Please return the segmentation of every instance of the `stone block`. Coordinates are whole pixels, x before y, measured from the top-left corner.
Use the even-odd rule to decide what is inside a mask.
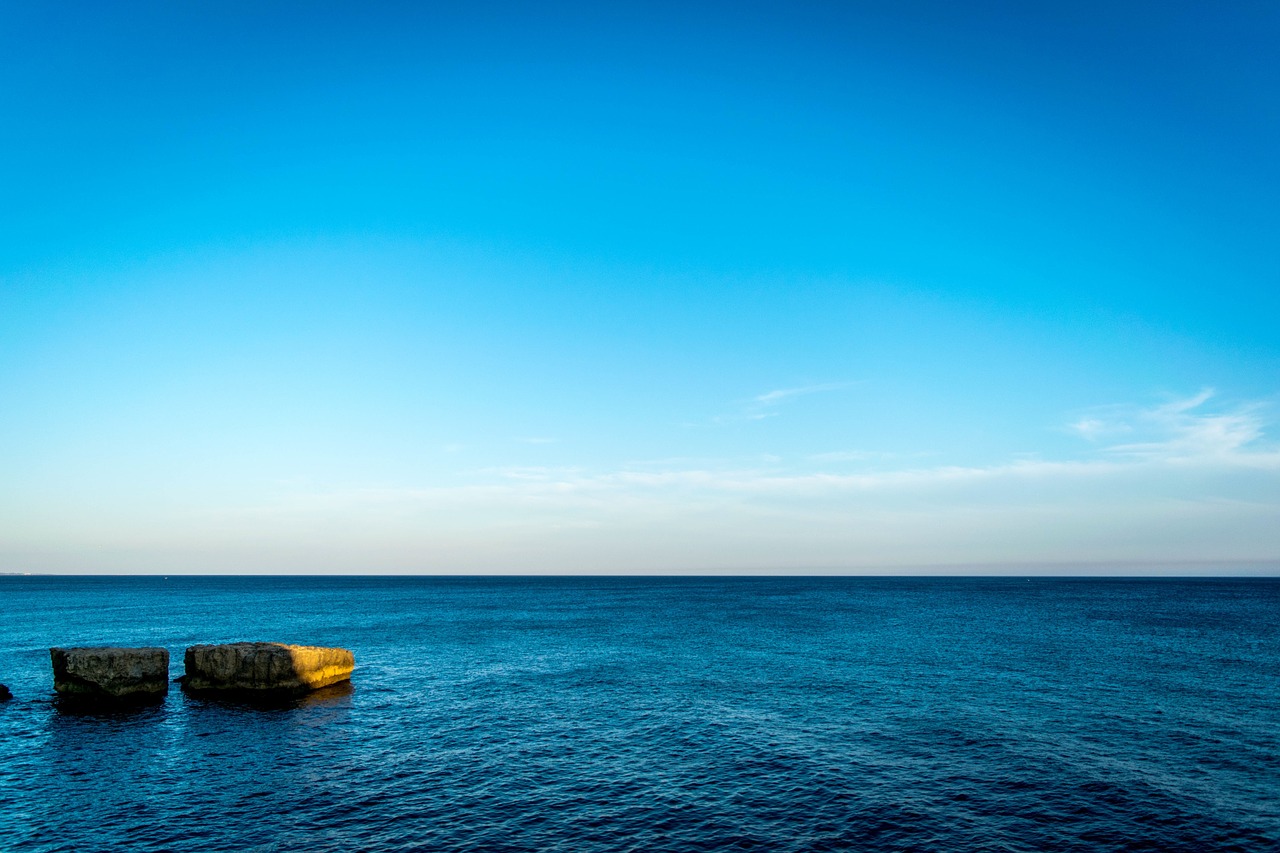
[[[88,700],[130,701],[159,701],[167,694],[169,681],[169,654],[166,648],[81,647],[67,648],[50,648],[55,690],[61,697]]]
[[[185,673],[183,687],[192,691],[229,691],[260,694],[271,693],[302,693],[349,680],[354,668],[354,654],[347,649],[262,642],[244,642],[218,645],[198,645],[187,648],[184,658]]]

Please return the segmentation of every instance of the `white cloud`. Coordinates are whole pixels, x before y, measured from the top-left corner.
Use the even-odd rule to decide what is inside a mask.
[[[762,406],[773,406],[785,401],[796,397],[848,388],[853,383],[842,382],[838,383],[829,383],[774,390],[759,395],[754,398],[755,403]]]
[[[757,455],[753,460],[668,459],[601,468],[527,466],[474,470],[440,484],[320,490],[303,483],[281,485],[254,505],[185,513],[169,510],[162,525],[149,516],[146,539],[120,540],[128,519],[104,519],[100,531],[81,530],[75,545],[84,553],[207,555],[199,559],[254,560],[265,569],[365,571],[662,571],[847,569],[860,566],[1143,560],[1266,560],[1280,557],[1280,447],[1268,439],[1263,405],[1212,406],[1214,396],[1202,394],[1150,407],[1108,407],[1083,414],[1111,444],[1091,444],[1079,458],[1015,458],[989,465],[926,465],[919,458],[886,470],[854,471],[835,463],[866,458],[859,451],[792,458],[798,465]],[[34,549],[39,518],[10,519],[7,547]],[[1113,442],[1122,433],[1133,441]]]
[[[576,476],[579,469],[570,467],[530,466],[509,466],[504,468],[488,469],[490,473],[495,473],[507,480],[542,482],[555,482]]]
[[[1265,434],[1263,408],[1259,403],[1248,403],[1225,409],[1209,410],[1206,405],[1214,396],[1213,389],[1204,389],[1196,395],[1149,408],[1109,407],[1082,418],[1070,426],[1071,430],[1091,441],[1128,433],[1139,440],[1110,444],[1103,449],[1112,456],[1154,461],[1163,460],[1184,462],[1209,459],[1248,463],[1267,456],[1267,448],[1257,446]]]
[[[822,393],[843,390],[858,384],[854,382],[835,382],[793,387],[772,390],[752,397],[742,405],[740,410],[734,414],[718,416],[712,420],[712,424],[719,425],[744,421],[756,421],[778,416],[780,406],[797,398]]]
[[[841,450],[807,455],[806,459],[812,462],[825,463],[864,462],[876,461],[885,462],[896,459],[911,458],[921,458],[936,455],[929,451],[919,451],[907,454],[896,452],[864,450]]]
[[[1068,429],[1090,441],[1094,441],[1107,434],[1113,432],[1117,429],[1117,425],[1113,424],[1096,417],[1086,417],[1068,425]]]
[[[917,466],[867,472],[787,470],[778,455],[761,454],[753,465],[672,459],[639,463],[610,470],[589,470],[581,467],[514,466],[476,471],[482,481],[467,485],[345,490],[327,492],[322,502],[333,507],[344,503],[489,504],[555,497],[565,500],[661,500],[674,493],[785,500],[853,495],[926,497],[937,494],[956,500],[956,490],[1031,486],[1051,489],[1074,482],[1158,481],[1170,473],[1197,471],[1206,476],[1247,470],[1268,476],[1280,472],[1280,447],[1266,443],[1261,407],[1253,403],[1217,413],[1199,410],[1211,397],[1204,391],[1194,397],[1144,409],[1139,408],[1083,419],[1099,422],[1098,432],[1133,431],[1148,437],[1145,441],[1107,445],[1085,459],[1012,458],[999,464]],[[807,461],[840,462],[893,457],[860,450],[806,456]]]

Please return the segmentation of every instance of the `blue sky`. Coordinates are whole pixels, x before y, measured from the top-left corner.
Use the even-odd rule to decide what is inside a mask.
[[[0,571],[438,572],[931,571],[1276,572],[1280,553],[1280,330],[1280,64],[1280,11],[1273,4],[899,3],[833,4],[384,4],[372,10],[352,4],[36,4],[6,10],[0,48]]]

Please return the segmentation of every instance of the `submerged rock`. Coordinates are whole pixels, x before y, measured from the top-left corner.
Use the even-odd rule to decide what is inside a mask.
[[[229,691],[258,694],[301,693],[349,680],[354,668],[354,654],[347,649],[262,642],[247,642],[217,645],[198,645],[187,648],[185,655],[185,675],[182,682],[185,689],[193,691]]]
[[[50,648],[55,690],[62,698],[95,701],[161,701],[168,691],[169,655],[167,649],[156,647],[135,648],[99,647],[56,648]]]

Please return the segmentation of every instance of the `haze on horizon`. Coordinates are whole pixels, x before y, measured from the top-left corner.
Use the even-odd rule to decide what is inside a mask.
[[[1257,3],[909,3],[479,4],[365,8],[352,4],[26,4],[8,9],[0,33],[0,188],[0,572],[680,573],[753,572],[1280,573],[1280,242],[1280,6]]]

